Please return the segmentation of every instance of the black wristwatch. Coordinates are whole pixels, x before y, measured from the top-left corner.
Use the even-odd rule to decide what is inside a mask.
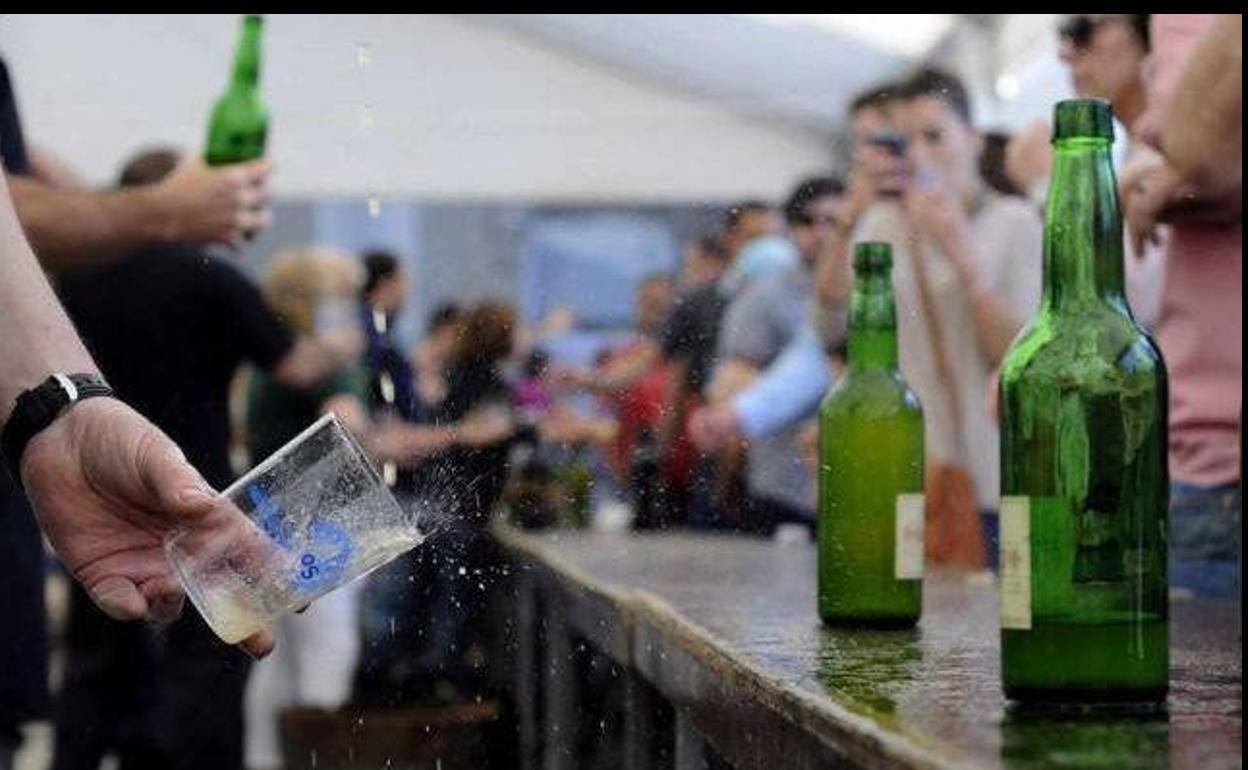
[[[113,395],[113,391],[99,374],[57,374],[52,375],[41,384],[20,394],[0,437],[0,444],[7,467],[15,482],[21,486],[20,467],[21,457],[27,445],[32,438],[51,424],[63,411],[79,401],[92,397]]]

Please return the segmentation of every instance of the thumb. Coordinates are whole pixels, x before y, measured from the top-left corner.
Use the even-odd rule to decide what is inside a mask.
[[[140,479],[152,502],[173,519],[182,520],[199,518],[208,513],[216,502],[216,494],[195,468],[187,462],[181,450],[166,437],[162,435],[157,440],[157,445],[141,456],[139,471]]]
[[[127,621],[141,619],[146,615],[148,608],[147,601],[132,581],[121,576],[114,575],[104,578],[97,583],[84,586],[94,603],[110,618],[120,621]]]

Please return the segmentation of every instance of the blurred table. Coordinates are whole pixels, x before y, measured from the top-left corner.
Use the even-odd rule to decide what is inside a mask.
[[[1172,682],[1168,716],[1149,719],[1114,717],[1063,719],[1007,715],[1000,692],[996,600],[991,582],[939,573],[928,575],[922,624],[912,631],[829,630],[819,624],[815,610],[815,549],[808,544],[788,545],[736,536],[690,534],[632,535],[569,531],[533,534],[500,525],[495,531],[515,577],[515,680],[524,768],[578,768],[585,746],[608,738],[608,722],[581,702],[585,669],[576,652],[587,647],[615,662],[624,696],[623,752],[611,766],[634,768],[942,768],[966,770],[977,768],[1167,768],[1201,770],[1241,767],[1242,699],[1239,605],[1188,600],[1172,604]]]

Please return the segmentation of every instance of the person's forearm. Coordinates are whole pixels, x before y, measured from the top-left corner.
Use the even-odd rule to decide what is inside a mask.
[[[1228,194],[1242,185],[1242,15],[1229,13],[1218,20],[1193,53],[1165,114],[1162,129],[1161,149],[1182,180],[1196,185],[1209,195]]]
[[[111,256],[118,256],[146,244],[175,239],[178,232],[177,222],[151,186],[106,192],[50,187],[38,181],[15,176],[9,178],[15,206],[23,228],[44,266],[54,271],[99,264]]]
[[[1023,325],[1023,321],[987,288],[969,266],[977,263],[971,251],[972,247],[968,242],[950,243],[948,256],[960,274],[967,291],[977,343],[982,354],[994,365],[1000,361]]]
[[[311,388],[339,370],[348,362],[315,339],[306,337],[300,337],[288,354],[275,365],[271,373],[278,382],[288,387],[301,390]]]
[[[990,363],[995,365],[1001,361],[1022,327],[1024,322],[1012,312],[992,293],[984,289],[977,290],[972,288],[970,302],[977,341],[981,351]]]
[[[852,282],[852,271],[850,265],[850,254],[852,243],[852,227],[842,226],[832,239],[825,253],[821,255],[816,271],[816,287],[819,298],[824,304],[841,305],[847,302],[851,292]]]
[[[594,391],[610,393],[629,387],[648,372],[660,354],[655,344],[648,343],[625,360],[601,368],[592,375],[591,386]]]
[[[99,371],[53,293],[24,236],[11,204],[6,185],[0,179],[0,424],[6,422],[18,395],[24,390],[37,385],[54,372],[77,373],[95,373]]]
[[[496,407],[485,407],[467,414],[459,423],[447,427],[452,441],[461,446],[472,449],[493,446],[509,438],[515,431],[515,423],[508,409]]]
[[[753,385],[732,399],[731,404],[741,431],[747,438],[757,438],[771,434],[799,420],[815,408],[833,380],[830,368],[813,328],[805,327],[791,345]]]

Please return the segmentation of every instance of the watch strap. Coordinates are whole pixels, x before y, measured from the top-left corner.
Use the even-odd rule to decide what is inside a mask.
[[[100,375],[87,373],[71,374],[55,373],[39,385],[20,394],[0,437],[0,446],[7,466],[15,482],[21,486],[20,461],[27,445],[32,438],[51,424],[61,413],[74,404],[87,398],[113,395],[113,390]]]

